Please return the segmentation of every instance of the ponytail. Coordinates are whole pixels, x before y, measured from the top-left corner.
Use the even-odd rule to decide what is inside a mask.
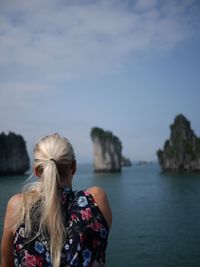
[[[60,201],[60,197],[58,193],[58,189],[61,185],[63,179],[66,179],[69,172],[69,167],[75,159],[73,148],[69,141],[65,138],[61,138],[58,134],[53,134],[55,135],[48,136],[42,139],[36,145],[34,151],[34,166],[38,176],[39,176],[39,181],[30,185],[24,189],[23,195],[23,199],[20,211],[20,215],[18,221],[18,226],[21,222],[25,222],[25,233],[29,236],[32,230],[33,224],[34,222],[31,216],[31,211],[34,204],[39,200],[41,204],[39,210],[35,210],[35,214],[39,215],[39,226],[38,233],[31,240],[35,238],[43,232],[48,234],[48,241],[52,265],[54,267],[59,267],[60,263],[64,232],[63,216]]]
[[[63,242],[63,238],[64,228],[61,209],[60,200],[58,193],[58,188],[60,181],[56,165],[53,160],[49,160],[44,168],[43,173],[43,179],[42,202],[42,216],[40,220],[40,229],[42,229],[46,226],[50,240],[49,244],[50,246],[50,252],[54,267],[58,267],[60,262],[62,244]]]

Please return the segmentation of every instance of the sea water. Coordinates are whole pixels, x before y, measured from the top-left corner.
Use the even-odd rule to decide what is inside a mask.
[[[158,165],[156,164],[139,165],[135,164],[131,167],[123,168],[122,173],[109,174],[98,174],[93,172],[91,164],[78,166],[77,174],[74,178],[73,185],[74,190],[84,189],[94,185],[101,186],[107,193],[112,208],[113,216],[113,222],[110,234],[107,253],[107,267],[126,267],[130,266],[141,267],[200,267],[200,175],[187,174],[183,175],[162,174]],[[27,176],[12,176],[8,177],[0,177],[0,236],[2,233],[3,218],[7,201],[9,197],[20,190]]]

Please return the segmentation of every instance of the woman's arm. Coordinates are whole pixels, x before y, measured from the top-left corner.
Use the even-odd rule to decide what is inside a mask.
[[[95,187],[88,188],[87,191],[91,194],[101,211],[105,218],[107,222],[109,227],[111,227],[112,221],[112,212],[108,201],[107,196],[105,192],[102,188],[98,187],[95,186]]]
[[[12,227],[15,222],[13,221],[14,215],[16,211],[16,208],[21,197],[20,193],[16,195],[14,195],[8,202],[5,216],[4,223],[3,233],[1,247],[1,267],[14,267],[13,247],[13,234]]]

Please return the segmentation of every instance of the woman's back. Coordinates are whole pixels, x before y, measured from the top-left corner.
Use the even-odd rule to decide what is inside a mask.
[[[112,217],[110,208],[107,200],[106,195],[102,189],[95,187],[90,188],[86,191],[72,192],[72,180],[76,170],[76,163],[74,151],[72,145],[67,139],[55,134],[43,138],[35,145],[34,152],[34,173],[38,177],[38,181],[25,187],[22,193],[11,198],[8,204],[5,218],[2,242],[2,267],[11,267],[15,266],[28,267],[39,266],[37,267],[48,266],[56,267],[65,266],[81,266],[85,267],[98,266],[103,266],[105,261],[105,253],[109,229]],[[14,259],[13,256],[13,241],[14,243]]]
[[[60,190],[60,197],[63,214],[63,219],[65,231],[61,256],[60,266],[85,266],[104,266],[105,260],[105,254],[109,230],[109,226],[97,204],[91,194],[87,191],[73,191],[66,187]],[[28,241],[37,234],[39,227],[39,218],[33,216],[38,213],[38,209],[40,209],[40,200],[34,206],[31,212],[34,224],[32,236],[26,237],[25,234],[25,226],[23,223],[18,227],[14,237],[14,255],[15,265],[18,266],[52,266],[50,257],[50,253],[48,241],[48,233],[42,232],[30,242]]]

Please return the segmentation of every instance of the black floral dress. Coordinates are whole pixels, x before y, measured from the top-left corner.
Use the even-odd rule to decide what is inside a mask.
[[[60,267],[100,267],[105,266],[105,253],[107,245],[107,241],[109,232],[109,227],[102,213],[90,193],[86,191],[73,191],[67,188],[63,188],[61,193],[61,202],[64,218],[65,234],[64,239],[65,241],[62,250]],[[34,240],[30,241],[30,237],[25,237],[25,225],[21,224],[17,229],[14,238],[14,254],[15,266],[22,267],[52,267],[48,242],[48,235],[44,233],[40,233]],[[34,225],[33,233],[37,232],[38,226],[36,218]],[[35,205],[34,209],[39,208],[40,202]]]

